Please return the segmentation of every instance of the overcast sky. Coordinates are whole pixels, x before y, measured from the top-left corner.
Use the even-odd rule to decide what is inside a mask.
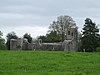
[[[3,33],[5,38],[6,34],[12,31],[16,32],[17,35],[21,37],[22,36],[26,33],[26,32],[31,34],[32,37],[35,37],[41,35],[45,35],[47,31],[49,26],[52,21],[56,20],[57,17],[61,15],[66,15],[70,16],[75,20],[77,25],[79,29],[80,32],[83,26],[85,18],[87,17],[92,19],[94,23],[95,22],[97,23],[95,24],[100,24],[100,1],[98,0],[0,0],[0,29]]]

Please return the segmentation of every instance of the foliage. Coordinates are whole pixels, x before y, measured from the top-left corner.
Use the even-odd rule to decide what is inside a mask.
[[[100,47],[97,47],[96,50],[96,52],[100,52]]]
[[[78,51],[81,52],[82,50],[82,42],[81,41],[82,35],[79,31],[78,33],[78,37],[77,35],[78,41]]]
[[[26,33],[25,33],[23,37],[27,39],[30,44],[32,42],[32,38],[30,34]]]
[[[56,42],[60,42],[61,41],[59,33],[58,35],[56,31],[51,31],[50,33],[46,34],[47,38],[47,42],[52,42],[52,43]]]
[[[3,34],[0,30],[0,49],[3,50],[5,49],[5,40],[2,38]]]
[[[46,36],[39,36],[38,39],[42,39],[42,42],[45,43],[49,43],[60,42],[62,40],[58,38],[60,38],[60,34],[59,36],[56,31],[51,31],[51,32],[46,34]]]
[[[98,45],[98,37],[99,33],[98,35],[99,30],[96,24],[92,22],[92,20],[88,18],[86,18],[85,23],[83,28],[82,39],[81,38],[82,45],[82,49],[85,49],[85,51],[91,52],[96,50],[96,48]]]
[[[74,20],[69,16],[65,16],[67,15],[63,16],[59,16],[57,19],[57,21],[53,21],[51,25],[50,23],[48,34],[47,32],[46,36],[39,36],[38,39],[42,39],[43,42],[53,42],[51,43],[56,42],[60,42],[65,40],[66,36],[66,34],[69,34],[67,33],[68,31],[67,32],[68,28],[73,27],[71,26],[76,26],[76,24]]]
[[[60,35],[59,40],[63,39],[62,40],[63,42],[65,38],[68,31],[67,32],[68,28],[69,28],[73,26],[76,26],[76,24],[74,20],[69,16],[65,16],[67,15],[63,16],[59,16],[57,19],[57,21],[53,21],[52,25],[51,23],[49,27],[50,30],[48,31],[52,32],[50,31],[55,32],[59,35]]]
[[[62,52],[56,51],[58,52],[48,51],[0,51],[0,75],[100,75],[100,62],[99,57],[100,59],[100,54],[99,52],[95,53],[80,53],[82,52],[78,53],[79,52],[75,53],[70,53]]]
[[[6,46],[9,51],[10,49],[10,40],[13,39],[17,39],[18,38],[15,32],[11,32],[9,33],[8,33],[6,37],[7,37],[7,39]]]
[[[5,50],[5,41],[2,37],[0,40],[0,48],[1,50]]]
[[[47,42],[47,40],[46,36],[42,35],[44,36],[39,36],[38,39],[41,39],[43,43]]]
[[[17,45],[17,49],[20,49],[22,47],[19,45]]]

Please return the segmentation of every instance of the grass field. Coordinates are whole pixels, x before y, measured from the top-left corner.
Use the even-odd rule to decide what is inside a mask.
[[[56,51],[57,52],[49,51],[0,51],[0,75],[100,75],[100,53],[81,53],[75,52],[77,53],[71,53]]]

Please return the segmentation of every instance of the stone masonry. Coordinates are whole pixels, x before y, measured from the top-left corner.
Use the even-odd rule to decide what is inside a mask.
[[[13,50],[45,50],[58,51],[56,50],[60,51],[58,50],[69,52],[76,52],[78,48],[77,43],[77,34],[78,36],[77,32],[77,28],[78,27],[74,26],[70,28],[66,31],[66,37],[64,41],[63,42],[55,43],[42,43],[42,40],[38,40],[38,42],[33,43],[35,42],[29,43],[27,40],[27,39],[20,38],[16,39],[11,39],[10,42],[10,49]]]

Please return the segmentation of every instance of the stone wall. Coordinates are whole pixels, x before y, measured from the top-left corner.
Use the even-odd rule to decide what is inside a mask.
[[[13,50],[49,50],[54,51],[52,50],[57,51],[59,50],[60,51],[72,52],[76,52],[78,48],[77,43],[77,27],[73,27],[71,28],[70,28],[66,31],[66,35],[67,34],[65,39],[64,42],[56,43],[42,43],[42,41],[40,38],[37,42],[33,43],[35,42],[29,43],[27,39],[20,38],[16,39],[11,39],[10,42],[10,49]]]
[[[60,50],[58,51],[63,50],[62,44],[60,43],[42,43],[40,44],[33,44],[33,50],[46,50],[57,51]]]
[[[10,42],[10,50],[17,50],[17,39],[11,39]]]

